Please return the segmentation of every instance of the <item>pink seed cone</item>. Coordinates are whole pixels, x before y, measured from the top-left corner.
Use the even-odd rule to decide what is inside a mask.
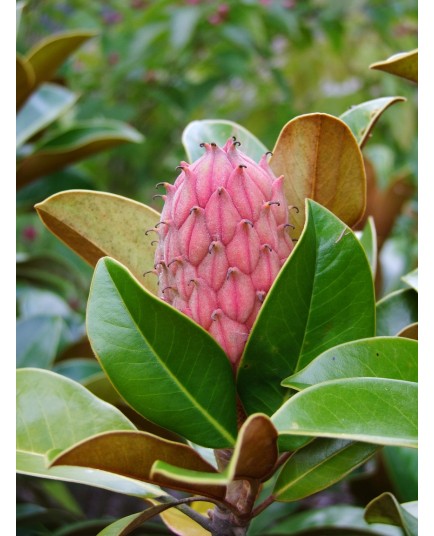
[[[173,185],[162,183],[166,190],[161,220],[157,227],[159,241],[155,256],[155,270],[159,279],[159,296],[199,324],[212,335],[221,346],[236,369],[250,331],[264,299],[280,269],[294,247],[289,234],[288,207],[283,191],[283,177],[276,178],[269,167],[265,154],[258,164],[238,149],[239,142],[231,137],[222,148],[212,143],[203,144],[206,153],[192,164],[181,162],[181,172]]]

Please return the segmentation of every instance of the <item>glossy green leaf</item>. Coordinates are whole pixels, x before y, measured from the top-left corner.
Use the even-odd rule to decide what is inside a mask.
[[[388,58],[387,60],[374,63],[370,65],[370,68],[383,71],[406,79],[418,83],[418,50],[416,49],[409,52],[398,53]]]
[[[45,457],[46,453],[54,449],[64,450],[79,441],[94,434],[109,430],[134,430],[134,425],[118,410],[102,401],[90,393],[82,386],[71,380],[52,372],[35,369],[19,369],[17,373],[17,403],[16,410],[17,424],[16,429],[17,471],[24,474],[86,484],[130,495],[142,497],[161,495],[161,491],[158,487],[100,471],[92,471],[77,467],[64,467],[48,468]]]
[[[387,474],[392,484],[392,489],[400,502],[412,501],[418,499],[418,450],[402,447],[385,447],[382,452],[383,463]]]
[[[16,356],[18,368],[27,367],[50,368],[58,352],[61,335],[64,324],[63,319],[55,316],[36,316],[27,318],[18,321],[16,327]]]
[[[280,407],[286,397],[286,389],[280,386],[282,379],[303,368],[323,351],[342,343],[375,335],[375,308],[372,276],[366,256],[360,243],[354,235],[338,218],[315,202],[308,199],[307,204],[308,217],[303,235],[280,272],[266,298],[250,334],[238,372],[238,390],[247,413],[262,412],[270,415]]]
[[[393,292],[382,299],[378,302],[376,307],[377,311],[377,336],[392,336],[396,335],[409,325],[418,321],[418,297],[417,292],[413,289],[405,289]]]
[[[87,40],[97,35],[95,31],[87,30],[74,31],[59,33],[48,37],[38,42],[27,54],[27,59],[34,69],[36,77],[36,84],[50,80],[61,65],[67,60],[69,56]]]
[[[77,96],[69,90],[61,86],[49,83],[45,83],[38,88],[30,97],[17,115],[16,130],[16,142],[17,148],[41,130],[57,119],[76,102]]]
[[[402,280],[415,290],[417,293],[418,291],[418,270],[417,268],[414,270],[402,277]]]
[[[273,415],[272,420],[280,434],[331,437],[361,441],[383,445],[417,447],[417,383],[404,381],[379,378],[352,378],[329,381],[314,385],[298,393],[290,399]]]
[[[231,447],[235,443],[236,421],[235,387],[230,363],[220,346],[198,325],[141,287],[126,268],[112,259],[105,258],[98,262],[92,283],[87,312],[87,324],[88,334],[92,347],[104,370],[119,393],[135,410],[146,418],[187,438],[197,444],[213,448]]]
[[[99,259],[104,256],[110,256],[127,266],[140,283],[153,293],[157,293],[157,279],[152,273],[144,276],[145,272],[152,270],[154,265],[155,247],[151,242],[155,239],[155,233],[145,234],[148,229],[152,229],[160,218],[159,213],[147,206],[127,198],[112,194],[82,190],[71,190],[53,195],[35,207],[39,216],[48,229],[91,265],[95,266]]]
[[[416,341],[397,337],[376,337],[372,338],[354,341],[337,346],[323,353],[312,361],[307,367],[283,381],[281,385],[298,390],[329,380],[356,377],[376,377],[418,382],[418,345]]]
[[[364,249],[370,265],[374,280],[375,280],[377,265],[377,254],[378,250],[377,239],[377,235],[374,220],[372,216],[369,216],[361,234],[360,241]]]
[[[302,232],[307,214],[305,210],[305,198],[313,199],[328,209],[349,226],[355,225],[364,215],[366,203],[366,179],[362,155],[356,140],[349,127],[342,120],[327,114],[315,113],[296,117],[284,126],[275,145],[270,162],[270,166],[276,176],[284,175],[284,191],[289,205],[297,206],[299,212],[291,211],[291,222],[296,227],[291,233],[291,237],[298,238]]]
[[[399,528],[377,524],[369,525],[364,519],[364,509],[359,507],[346,505],[338,505],[312,509],[291,515],[288,518],[276,523],[272,528],[265,531],[263,536],[283,534],[291,534],[291,536],[323,536],[327,535],[334,536],[383,536],[403,536]]]
[[[406,99],[402,97],[383,97],[377,99],[371,100],[352,107],[340,116],[340,119],[344,121],[350,128],[361,148],[365,145],[369,138],[372,130],[378,120],[385,110],[395,103],[405,101]]]
[[[257,138],[246,129],[240,125],[234,122],[226,120],[201,120],[189,123],[183,132],[182,139],[183,144],[190,162],[194,161],[204,154],[204,149],[200,147],[200,143],[209,143],[214,142],[221,146],[225,144],[228,139],[234,136],[241,142],[243,152],[258,162],[267,149]]]
[[[75,381],[82,383],[92,376],[101,372],[101,368],[97,360],[88,358],[74,358],[61,361],[53,366],[53,371],[69,378]]]
[[[366,521],[370,523],[382,523],[389,524],[401,527],[403,529],[405,536],[418,536],[418,520],[398,503],[397,499],[390,492],[385,492],[371,501],[366,507],[365,516]]]
[[[108,472],[140,481],[148,482],[207,496],[222,500],[226,492],[225,483],[212,485],[200,482],[181,481],[166,475],[155,475],[152,470],[153,464],[158,460],[172,465],[176,465],[179,471],[188,470],[218,475],[215,468],[202,459],[194,449],[184,444],[167,440],[149,433],[138,431],[115,431],[96,435],[88,438],[70,447],[52,460],[52,467],[67,465],[90,468]]]
[[[121,144],[131,142],[140,143],[143,139],[138,131],[122,122],[111,120],[104,120],[99,122],[83,123],[72,127],[67,131],[57,135],[40,146],[37,151],[24,158],[17,166],[17,187],[20,188],[34,179],[54,172],[60,169],[99,152],[104,151]]]
[[[35,80],[35,75],[32,67],[23,56],[17,54],[16,59],[16,109],[19,110],[30,94],[34,86]]]
[[[309,496],[330,486],[344,477],[371,457],[379,448],[375,445],[338,439],[328,439],[320,438],[294,453],[283,467],[274,486],[273,495],[278,501],[295,501]]]

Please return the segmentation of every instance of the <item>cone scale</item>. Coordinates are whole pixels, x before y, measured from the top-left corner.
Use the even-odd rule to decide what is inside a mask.
[[[269,167],[265,154],[258,164],[242,152],[235,138],[230,138],[222,148],[213,143],[204,143],[205,154],[192,164],[181,162],[179,167],[181,171],[174,184],[163,183],[166,193],[160,222],[156,226],[159,240],[155,255],[155,270],[159,278],[159,297],[191,318],[209,332],[221,346],[236,369],[252,326],[264,299],[280,269],[294,247],[288,232],[288,207],[283,191],[283,176],[276,178]]]

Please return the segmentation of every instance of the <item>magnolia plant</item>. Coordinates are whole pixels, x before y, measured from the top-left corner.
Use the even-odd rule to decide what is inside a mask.
[[[361,149],[380,114],[400,98],[389,97],[363,103],[338,118],[325,114],[302,115],[285,124],[271,154],[254,136],[235,123],[211,120],[191,123],[182,135],[189,162],[181,162],[176,180],[156,185],[164,188],[162,214],[143,204],[116,195],[80,190],[62,191],[35,207],[48,228],[95,267],[87,309],[87,335],[107,380],[98,396],[75,381],[49,371],[25,369],[18,370],[18,470],[22,473],[92,485],[145,499],[149,506],[140,512],[115,521],[100,532],[100,536],[126,535],[158,514],[174,534],[223,536],[267,533],[267,527],[255,529],[256,518],[277,503],[294,502],[326,489],[366,462],[384,445],[417,447],[417,341],[397,335],[408,326],[383,323],[381,334],[376,327],[376,310],[374,279],[376,263],[375,227],[370,219],[360,238],[353,230],[365,212],[366,182]],[[361,534],[388,534],[378,522],[399,525],[406,534],[415,534],[414,504],[400,505],[390,493],[374,499],[366,511],[354,507],[350,524]],[[307,528],[287,520],[292,535]],[[349,529],[338,523],[332,534]],[[413,273],[410,286],[417,288]]]

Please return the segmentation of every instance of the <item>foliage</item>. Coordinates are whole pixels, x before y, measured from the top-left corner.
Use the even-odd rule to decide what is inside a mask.
[[[95,269],[85,312],[90,269],[42,230],[31,214],[24,214],[17,224],[22,253],[18,259],[17,471],[28,478],[38,476],[49,499],[44,505],[20,504],[18,520],[31,533],[56,527],[56,534],[418,534],[412,470],[397,472],[393,460],[410,460],[414,467],[417,438],[417,269],[414,271],[415,249],[408,251],[395,282],[389,276],[383,254],[395,239],[391,233],[412,227],[414,216],[406,223],[399,217],[404,206],[414,193],[415,178],[411,169],[414,132],[410,124],[405,141],[393,128],[402,113],[413,113],[411,85],[399,92],[408,98],[368,95],[368,100],[344,112],[359,91],[315,101],[315,84],[321,83],[326,94],[329,72],[339,79],[339,69],[309,74],[299,66],[307,60],[324,70],[319,56],[343,58],[353,37],[348,34],[353,16],[361,31],[366,21],[378,26],[380,37],[394,24],[391,16],[374,3],[360,1],[356,16],[338,5],[318,10],[317,2],[137,2],[128,7],[113,1],[101,10],[97,5],[85,9],[78,0],[56,6],[48,2],[42,18],[40,11],[28,12],[34,31],[40,23],[93,27],[101,16],[105,27],[61,73],[74,86],[78,72],[84,74],[79,86],[87,91],[83,104],[73,110],[79,121],[98,114],[107,103],[121,101],[113,117],[130,121],[151,139],[141,152],[111,150],[109,156],[94,158],[76,169],[98,179],[87,179],[91,187],[59,192],[74,169],[62,173],[57,188],[47,188],[46,177],[30,184],[37,174],[46,175],[44,147],[56,151],[56,161],[71,164],[62,148],[87,154],[77,140],[94,144],[101,125],[73,126],[23,154],[28,181],[19,200],[24,208],[38,196],[36,209],[44,225]],[[129,172],[150,178],[168,172],[181,150],[170,147],[181,138],[181,129],[190,120],[182,136],[188,160],[197,158],[199,141],[221,141],[235,134],[252,159],[273,147],[273,171],[294,179],[287,183],[286,200],[298,208],[297,244],[266,297],[254,324],[235,377],[223,349],[197,324],[156,297],[155,281],[145,273],[154,268],[154,238],[146,233],[160,216],[154,209],[120,194],[148,198],[149,180],[129,185],[114,178]],[[63,482],[78,482],[145,502],[121,518],[86,520]],[[369,467],[384,463],[396,496],[385,492],[384,486],[350,506],[343,504],[314,510],[315,498],[369,478]],[[73,100],[51,82],[38,88],[38,99],[52,104],[42,119],[29,113],[21,117],[20,145],[57,120]],[[414,80],[414,53],[371,65]],[[346,68],[346,76],[362,58],[371,57],[369,45],[357,49]],[[409,187],[399,199],[389,202],[388,194],[398,184]],[[327,112],[296,116],[317,103]],[[405,247],[413,240],[402,231],[395,235]],[[101,78],[105,56],[112,68]],[[21,35],[20,47],[28,48],[29,35]],[[94,191],[94,188],[118,190],[117,195]],[[372,77],[355,78],[370,88]],[[289,83],[291,68],[301,75]],[[298,100],[302,86],[313,88]],[[412,12],[397,2],[411,22]],[[110,174],[97,171],[110,162]],[[204,116],[229,118],[202,120]]]

